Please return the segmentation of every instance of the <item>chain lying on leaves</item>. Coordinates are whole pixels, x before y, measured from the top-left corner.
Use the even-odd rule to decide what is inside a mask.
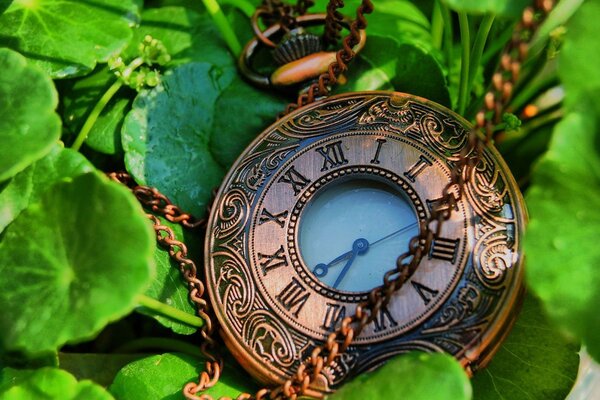
[[[203,283],[198,277],[198,271],[195,262],[188,257],[188,250],[185,244],[176,238],[172,229],[162,224],[160,220],[153,213],[160,215],[171,222],[178,223],[189,229],[205,228],[207,219],[195,219],[191,214],[183,212],[164,195],[156,189],[136,184],[129,174],[121,172],[108,173],[110,179],[125,185],[130,189],[142,206],[152,212],[145,215],[151,220],[156,236],[157,242],[168,251],[170,257],[177,265],[188,286],[189,297],[196,308],[198,316],[204,320],[204,325],[199,331],[204,340],[201,346],[201,351],[208,357],[207,370],[210,377],[215,368],[221,368],[220,361],[210,353],[209,349],[217,343],[213,338],[215,327],[209,314],[210,308],[205,296],[205,287]],[[209,379],[204,376],[203,380]]]
[[[311,384],[320,374],[323,369],[335,362],[339,355],[347,350],[353,340],[375,317],[381,308],[387,305],[393,296],[415,272],[424,255],[429,252],[433,240],[464,194],[467,181],[480,160],[480,155],[486,145],[492,140],[495,126],[499,123],[512,94],[514,86],[519,77],[520,68],[528,53],[528,43],[545,17],[553,7],[553,0],[536,0],[535,7],[528,7],[514,31],[513,37],[501,57],[499,69],[492,77],[492,89],[485,95],[483,108],[476,114],[476,125],[469,135],[467,144],[455,159],[450,182],[443,190],[440,206],[434,209],[427,221],[421,223],[419,234],[410,240],[408,251],[398,257],[395,268],[385,273],[383,285],[371,291],[366,301],[358,305],[354,315],[343,319],[340,326],[302,362],[294,374],[282,385],[273,389],[263,388],[253,396],[247,393],[237,396],[238,400],[257,399],[293,399],[306,394]],[[215,327],[210,317],[203,284],[198,278],[196,264],[188,258],[186,245],[175,238],[171,229],[161,224],[160,220],[152,214],[147,214],[153,223],[158,242],[169,251],[170,256],[177,264],[190,289],[190,298],[196,306],[198,314],[206,322],[201,331],[204,341],[201,348],[208,359],[205,370],[201,373],[198,383],[190,383],[184,387],[184,395],[189,399],[212,400],[212,396],[200,393],[215,385],[219,380],[223,366],[222,361],[208,352],[215,342],[213,338]],[[286,113],[315,101],[317,97],[326,96],[355,55],[351,48],[359,42],[361,29],[365,29],[367,24],[364,15],[373,11],[371,0],[364,0],[357,11],[357,19],[350,25],[350,34],[343,40],[343,48],[338,51],[335,62],[330,65],[328,72],[323,74],[309,88],[307,92],[300,95],[297,103],[287,107]],[[146,208],[188,228],[205,227],[207,221],[194,219],[191,215],[183,212],[155,189],[136,185],[128,175],[123,173],[111,173],[111,178],[128,186]],[[309,0],[302,1],[295,7],[285,5],[279,0],[265,0],[256,15],[269,15],[290,28],[294,22],[287,20],[287,16],[304,13],[313,2]],[[344,3],[340,0],[330,0],[327,17],[331,20],[326,29],[332,29],[330,35],[337,36],[340,30],[334,26],[343,18],[337,11]],[[478,135],[481,129],[484,133],[484,139]]]

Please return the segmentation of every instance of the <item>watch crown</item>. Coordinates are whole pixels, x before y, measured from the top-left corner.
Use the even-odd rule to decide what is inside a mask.
[[[285,35],[282,40],[272,53],[274,60],[281,66],[322,50],[322,45],[319,37],[311,33],[306,32],[303,28],[295,28]]]

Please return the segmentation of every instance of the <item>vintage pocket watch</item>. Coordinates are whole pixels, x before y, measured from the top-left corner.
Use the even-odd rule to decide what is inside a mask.
[[[471,127],[464,119],[440,105],[415,96],[391,92],[363,92],[334,96],[301,108],[270,126],[243,152],[226,177],[214,202],[207,229],[205,271],[211,303],[221,327],[222,336],[238,361],[258,380],[269,385],[284,382],[319,343],[323,342],[345,316],[351,315],[372,289],[382,284],[383,277],[434,210],[449,206],[440,201],[442,192],[451,180],[451,171],[468,140]],[[374,368],[392,356],[412,350],[443,351],[456,356],[468,371],[486,364],[514,322],[516,305],[522,293],[521,238],[526,218],[523,201],[513,178],[496,150],[487,146],[479,156],[479,164],[465,175],[464,195],[454,204],[450,219],[443,224],[415,273],[336,361],[322,370],[312,386],[322,391],[331,391],[346,377]]]

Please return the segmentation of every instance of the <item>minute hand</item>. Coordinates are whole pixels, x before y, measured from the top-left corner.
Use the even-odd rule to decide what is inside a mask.
[[[391,237],[410,230],[418,225],[419,224],[415,222],[415,223],[409,225],[402,228],[383,237],[371,243],[370,242],[370,246],[374,246],[374,245]]]

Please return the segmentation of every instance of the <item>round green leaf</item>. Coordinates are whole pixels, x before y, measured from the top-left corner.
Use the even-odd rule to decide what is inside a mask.
[[[119,354],[93,353],[72,353],[60,352],[58,356],[60,368],[72,374],[76,379],[80,380],[89,379],[104,387],[110,386],[119,370],[127,364],[144,357],[148,354],[127,353]]]
[[[525,239],[525,246],[528,263],[527,274],[528,284],[542,300],[547,313],[566,330],[583,339],[591,356],[600,361],[600,290],[600,249],[594,239],[600,225],[600,114],[592,108],[597,95],[581,100],[582,111],[571,112],[557,125],[548,151],[536,166],[532,178],[533,183],[526,196],[531,218]]]
[[[600,19],[600,2],[594,1],[588,1],[583,4],[567,24],[567,33],[559,57],[559,67],[558,71],[565,88],[567,105],[575,107],[580,100],[582,93],[600,90],[600,75],[597,66],[600,62],[600,24],[590,22]]]
[[[52,81],[41,71],[37,68],[28,64],[26,59],[19,54],[7,49],[0,49],[0,116],[0,181],[2,181],[14,175],[36,160],[48,153],[60,136],[60,119],[54,111],[58,102],[58,97]],[[0,33],[2,28],[1,16],[0,18]]]
[[[54,78],[62,78],[86,73],[92,70],[98,62],[106,62],[112,54],[117,53],[127,45],[132,36],[131,26],[135,23],[137,8],[131,0],[104,0],[100,3],[74,0],[15,0],[0,17],[0,44],[14,49],[22,53]]]
[[[72,375],[65,371],[55,368],[45,367],[45,368],[34,370],[19,370],[10,368],[6,368],[0,371],[0,398],[7,400],[29,400],[34,398],[41,400],[114,400],[113,396],[102,387],[88,380],[78,382]]]
[[[409,400],[464,400],[471,399],[471,386],[467,376],[458,362],[449,355],[438,353],[433,354],[417,352],[413,352],[393,358],[375,372],[360,375],[327,399],[334,400],[362,400],[366,399]]]
[[[521,14],[525,7],[531,4],[531,0],[443,0],[449,7],[457,11],[480,14],[489,13],[514,18],[518,18]]]
[[[251,141],[263,130],[275,121],[276,117],[285,107],[288,102],[274,94],[258,90],[241,79],[237,77],[218,98],[215,108],[214,120],[210,142],[210,150],[219,164],[228,168]],[[235,118],[232,117],[229,111],[235,111]],[[226,112],[219,112],[221,110]]]
[[[122,132],[122,141],[125,152],[125,162],[128,170],[135,178],[137,182],[155,187],[165,194],[176,204],[188,212],[199,216],[204,214],[206,204],[209,200],[213,188],[219,185],[225,170],[215,159],[209,150],[209,140],[214,119],[215,103],[223,87],[219,79],[220,69],[208,63],[190,63],[177,68],[170,75],[166,76],[159,87],[139,94],[134,101],[132,110],[126,117]]]
[[[508,399],[517,400],[541,399],[548,400],[563,400],[571,389],[577,376],[579,361],[579,345],[566,340],[563,335],[554,328],[546,318],[539,302],[534,296],[527,295],[519,316],[511,332],[489,365],[483,370],[477,372],[472,381],[475,399],[498,400]]]
[[[109,390],[115,397],[130,400],[145,400],[149,399],[162,400],[167,400],[183,399],[182,389],[187,383],[197,381],[199,375],[206,365],[204,359],[176,353],[167,353],[162,355],[151,356],[134,362],[126,366],[119,372]],[[256,388],[252,386],[250,377],[238,366],[232,362],[227,362],[218,384],[204,392],[217,398],[224,396],[235,398],[242,392],[255,392]]]
[[[370,34],[368,45],[360,54],[359,60],[363,62],[353,66],[349,71],[349,84],[339,88],[345,91],[380,90],[392,89],[423,97],[447,106],[451,103],[447,83],[441,65],[431,53],[415,43],[407,42],[399,43],[394,39]],[[421,78],[427,75],[427,79]]]
[[[192,315],[196,315],[196,310],[189,300],[189,293],[188,288],[177,265],[171,258],[166,250],[160,246],[156,246],[154,253],[154,259],[156,266],[156,276],[151,282],[145,294],[150,297],[168,305]],[[184,242],[188,249],[188,256],[198,263],[198,257],[193,257],[202,247],[202,240],[198,237],[192,234],[186,235],[181,225],[169,222],[163,218],[160,218],[162,224],[172,229],[176,238]],[[165,316],[153,312],[142,307],[138,311],[151,316],[164,326],[169,328],[176,333],[187,335],[192,334],[197,331],[197,328],[175,321]]]
[[[135,198],[123,187],[95,173],[88,173],[74,178],[71,182],[58,183],[44,193],[38,202],[29,205],[5,231],[0,246],[0,304],[0,348],[23,351],[31,354],[54,350],[65,343],[78,341],[92,337],[109,322],[118,319],[132,310],[136,302],[136,295],[144,290],[153,273],[152,254],[154,243],[153,233]]]
[[[8,181],[0,190],[0,233],[10,223],[31,203],[38,201],[41,195],[50,187],[57,182],[71,178],[84,173],[93,171],[94,167],[86,158],[79,153],[69,149],[64,149],[60,144],[55,144],[49,154],[31,165]]]

